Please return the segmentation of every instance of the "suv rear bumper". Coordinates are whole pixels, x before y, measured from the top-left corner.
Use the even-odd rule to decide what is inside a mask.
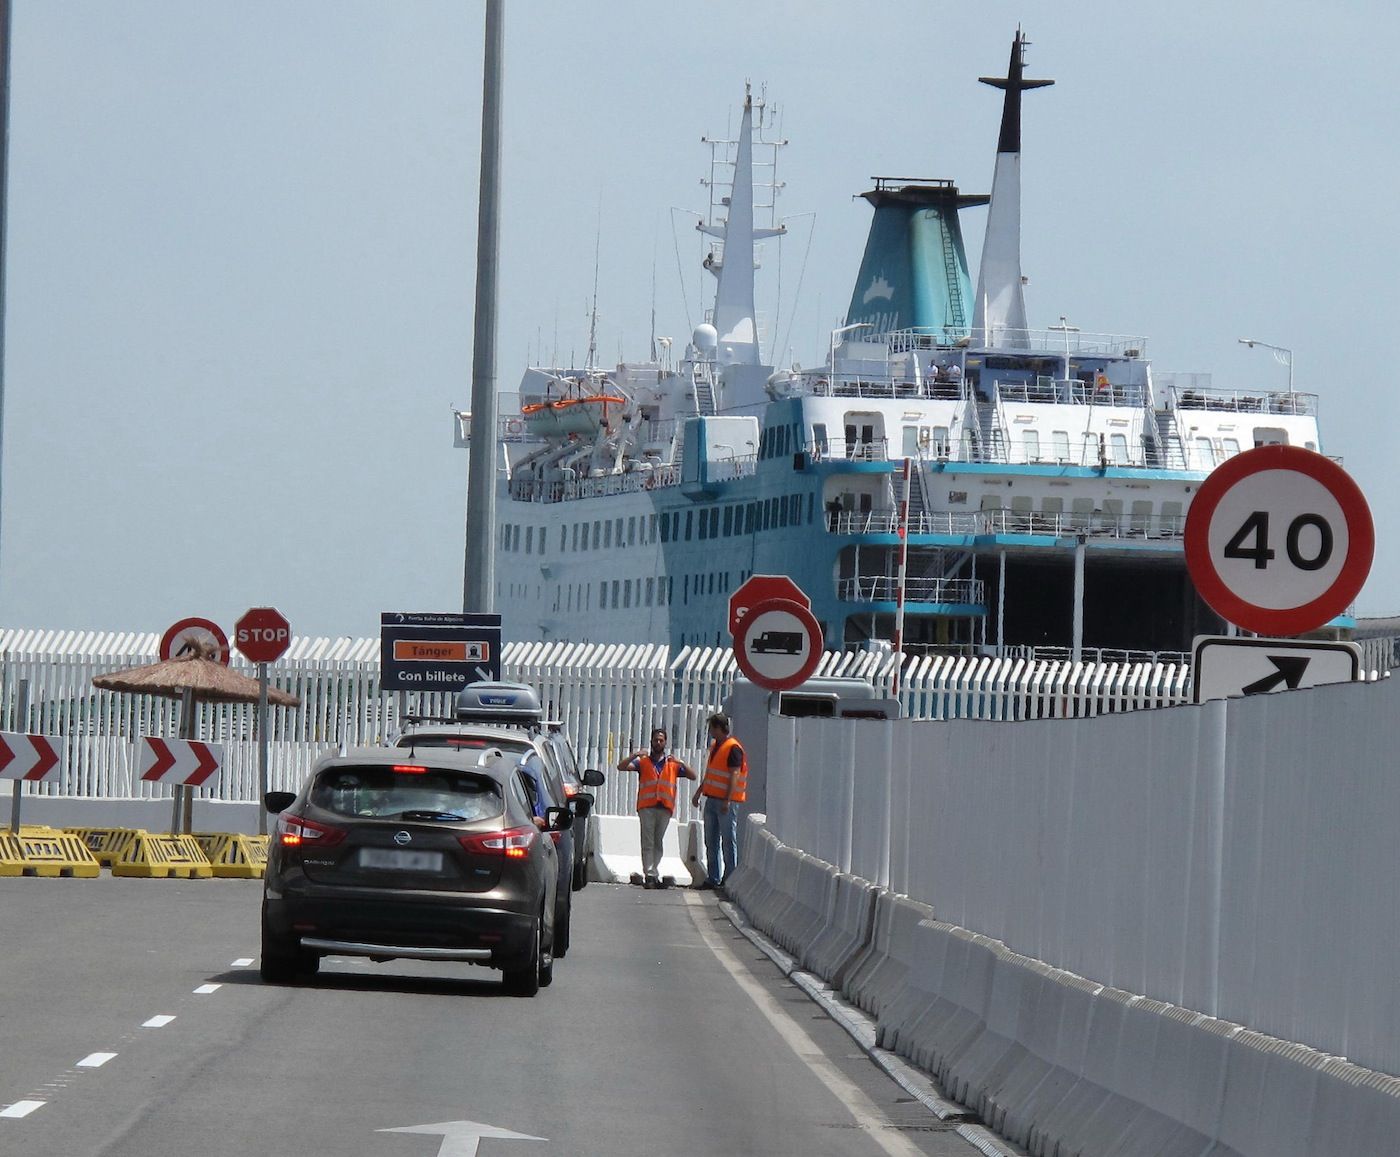
[[[264,903],[264,919],[268,933],[321,955],[347,955],[386,959],[453,960],[509,968],[531,951],[537,915],[484,906],[445,902],[416,903],[401,896],[366,899],[362,893],[353,898],[285,894],[279,898],[268,897]]]

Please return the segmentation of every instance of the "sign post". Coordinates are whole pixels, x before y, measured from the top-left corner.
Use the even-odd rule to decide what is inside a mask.
[[[280,659],[290,645],[291,631],[289,621],[274,607],[251,608],[235,623],[235,643],[242,654],[257,664],[259,689],[258,708],[259,835],[267,835],[268,820],[266,809],[261,806],[261,800],[270,789],[268,763],[268,665]]]

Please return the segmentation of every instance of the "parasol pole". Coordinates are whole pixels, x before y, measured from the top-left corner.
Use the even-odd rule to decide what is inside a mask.
[[[182,828],[182,803],[183,805],[183,830],[188,832],[191,826],[192,800],[193,788],[179,783],[175,788],[172,815],[171,836],[179,834]],[[179,737],[184,740],[191,740],[195,739],[196,726],[194,689],[186,687],[181,694],[181,716]]]

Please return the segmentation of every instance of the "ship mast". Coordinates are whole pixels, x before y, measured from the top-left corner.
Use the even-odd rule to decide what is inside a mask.
[[[1024,54],[1028,43],[1018,26],[1012,48],[1006,77],[980,77],[981,82],[1004,91],[1003,111],[986,232],[982,252],[971,337],[974,345],[986,347],[1024,348],[1028,347],[1020,248],[1020,202],[1021,92],[1054,84],[1052,80],[1024,79]]]

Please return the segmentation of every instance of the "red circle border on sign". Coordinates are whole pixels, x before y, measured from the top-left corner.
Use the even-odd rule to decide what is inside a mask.
[[[1204,601],[1223,618],[1241,628],[1265,635],[1298,635],[1321,626],[1344,611],[1358,595],[1367,578],[1374,555],[1374,526],[1369,508],[1357,484],[1340,466],[1321,454],[1295,446],[1263,446],[1237,455],[1214,469],[1202,483],[1188,512],[1184,533],[1184,547],[1188,573]],[[1322,595],[1298,607],[1277,609],[1256,606],[1233,592],[1219,575],[1209,553],[1209,530],[1216,508],[1230,489],[1245,478],[1270,470],[1286,470],[1307,475],[1327,489],[1340,506],[1347,523],[1348,545],[1347,558],[1331,587]]]
[[[823,637],[820,625],[809,609],[801,604],[789,600],[769,599],[752,606],[739,623],[739,632],[734,641],[734,655],[741,672],[752,682],[771,691],[791,690],[811,678],[819,665],[823,651]],[[787,679],[774,680],[757,672],[752,666],[747,654],[747,642],[750,628],[761,614],[770,611],[783,611],[799,619],[809,636],[810,643],[808,656],[801,668]]]
[[[192,628],[199,628],[213,635],[219,646],[219,653],[215,659],[227,667],[230,662],[231,650],[227,636],[219,625],[208,619],[196,616],[182,619],[171,625],[162,636],[159,646],[159,658],[163,661],[171,658],[170,650],[176,637],[183,632]]]

